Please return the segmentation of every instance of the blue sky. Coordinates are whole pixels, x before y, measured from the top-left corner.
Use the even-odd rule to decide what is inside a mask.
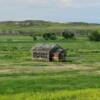
[[[85,22],[96,23],[100,23],[100,0],[0,0],[0,21],[13,20],[25,20],[29,19],[36,20],[47,20],[51,21],[68,22],[80,22],[78,21]]]

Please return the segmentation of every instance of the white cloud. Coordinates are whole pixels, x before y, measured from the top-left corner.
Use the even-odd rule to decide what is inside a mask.
[[[84,7],[93,7],[100,6],[100,0],[52,0],[50,1],[54,1],[56,2],[52,5],[56,5],[58,7],[81,7],[79,8]],[[48,1],[49,1],[50,0],[48,0]]]
[[[17,7],[21,6],[24,7],[22,6],[27,6],[38,7],[36,8],[41,7],[52,7],[50,8],[55,7],[85,7],[90,6],[88,7],[93,6],[100,6],[100,0],[0,0],[0,6],[4,7],[2,6],[6,7],[7,5],[8,7],[13,6],[19,6]]]
[[[58,7],[66,7],[71,6],[72,0],[56,0],[56,3]]]
[[[40,6],[45,6],[47,2],[47,0],[0,0],[0,6],[31,6],[31,5],[39,7]]]
[[[100,0],[73,0],[72,5],[72,6],[77,7],[93,7],[100,6]]]

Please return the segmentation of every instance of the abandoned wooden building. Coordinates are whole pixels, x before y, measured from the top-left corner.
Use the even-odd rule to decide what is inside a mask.
[[[49,61],[65,61],[66,59],[66,53],[64,49],[58,45],[56,44],[38,44],[32,48],[32,58],[36,60]]]

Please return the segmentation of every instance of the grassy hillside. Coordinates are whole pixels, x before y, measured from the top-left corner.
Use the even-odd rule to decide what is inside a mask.
[[[30,32],[37,34],[40,34],[48,32],[61,32],[65,30],[65,29],[68,30],[76,30],[76,31],[80,30],[78,31],[83,30],[81,31],[87,30],[85,31],[90,30],[100,30],[100,25],[98,24],[81,23],[57,23],[45,21],[34,21],[30,20],[28,21],[15,21],[1,22],[0,25],[0,34],[18,34],[20,31],[25,33],[26,31],[28,35]],[[21,34],[23,33],[19,33],[20,34]],[[85,32],[84,33],[85,35]]]

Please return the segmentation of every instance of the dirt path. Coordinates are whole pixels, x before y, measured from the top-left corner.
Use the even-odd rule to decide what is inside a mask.
[[[77,64],[61,64],[59,65],[42,66],[38,66],[36,67],[28,66],[24,67],[22,66],[18,67],[20,66],[16,67],[18,66],[10,67],[0,67],[0,74],[4,74],[15,73],[39,73],[54,72],[60,72],[74,70],[82,70],[80,71],[84,70],[83,71],[87,70],[91,70],[91,67],[81,65]]]

